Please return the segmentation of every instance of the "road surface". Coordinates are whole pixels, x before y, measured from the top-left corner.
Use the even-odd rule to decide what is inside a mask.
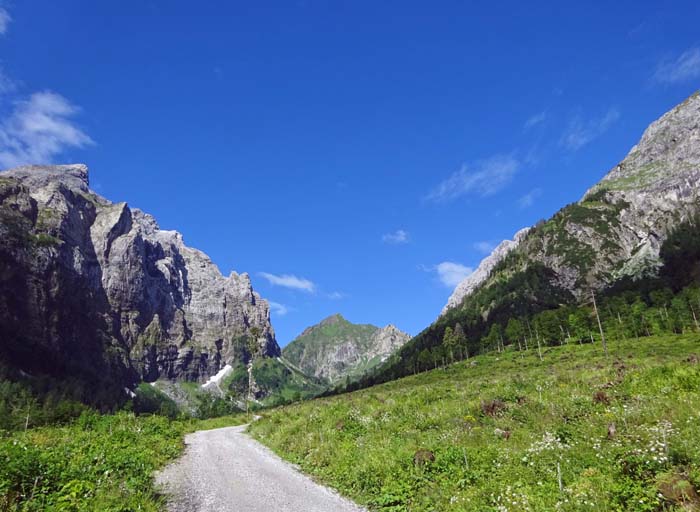
[[[329,489],[314,482],[291,465],[245,434],[246,425],[198,432],[185,436],[186,450],[184,456],[156,475],[156,483],[168,496],[168,511],[173,512],[365,512],[363,509]]]

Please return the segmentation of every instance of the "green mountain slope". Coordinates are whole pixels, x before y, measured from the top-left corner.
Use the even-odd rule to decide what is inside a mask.
[[[648,286],[646,279],[657,277],[664,264],[664,247],[670,235],[681,228],[690,233],[697,231],[695,219],[700,209],[700,97],[697,93],[649,126],[638,145],[578,202],[564,207],[551,218],[521,233],[505,250],[491,258],[488,270],[458,286],[445,311],[434,323],[416,337],[360,385],[367,385],[413,373],[423,350],[434,351],[443,344],[447,327],[463,332],[464,351],[473,354],[484,349],[483,340],[497,324],[493,337],[501,336],[511,319],[527,319],[541,312],[558,308],[562,305],[574,305],[591,302],[593,292],[603,293],[625,287]],[[563,322],[558,325],[562,338],[571,327]],[[677,262],[666,267],[666,275],[681,264]],[[665,287],[670,283],[657,283],[653,286]],[[537,333],[529,332],[530,339]]]
[[[354,324],[348,321],[338,313],[325,319],[317,325],[310,327],[283,349],[283,357],[303,372],[332,383],[337,382],[347,377],[352,378],[362,375],[382,362],[391,354],[409,340],[410,336],[391,325],[381,328],[367,324]]]

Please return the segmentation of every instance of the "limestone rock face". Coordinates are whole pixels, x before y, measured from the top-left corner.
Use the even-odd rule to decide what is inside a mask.
[[[338,313],[325,319],[318,324],[306,329],[282,351],[284,358],[305,373],[333,384],[347,377],[357,377],[383,362],[406,343],[410,339],[409,335],[390,324],[382,328],[367,324],[354,324],[348,321]]]
[[[459,283],[449,298],[447,303],[440,314],[445,314],[448,310],[460,304],[465,297],[469,295],[482,283],[487,279],[495,266],[512,250],[518,246],[529,230],[529,228],[524,228],[516,233],[512,240],[503,240],[492,252],[492,253],[482,260],[476,270]]]
[[[89,190],[87,168],[83,165],[61,166],[26,166],[0,173],[0,332],[3,358],[28,373],[73,374],[95,382],[113,382],[130,387],[140,379],[148,381],[164,378],[204,382],[227,364],[247,357],[244,347],[253,327],[257,328],[260,355],[276,356],[280,353],[270,321],[269,304],[253,291],[248,274],[232,273],[226,278],[205,254],[184,244],[181,233],[161,230],[153,217],[123,203],[113,203]]]
[[[590,288],[604,288],[622,277],[636,278],[656,272],[660,264],[659,251],[671,230],[700,211],[700,95],[696,93],[653,123],[647,128],[638,144],[632,148],[624,160],[607,173],[600,182],[586,192],[580,201],[564,208],[547,221],[517,233],[514,240],[503,242],[485,259],[474,273],[457,286],[442,313],[461,305],[465,299],[495,279],[494,271],[505,258],[511,259],[502,266],[501,279],[530,265],[540,264],[552,273],[553,285],[578,298]]]

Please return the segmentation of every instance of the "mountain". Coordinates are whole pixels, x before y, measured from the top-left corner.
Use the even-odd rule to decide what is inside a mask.
[[[381,328],[367,324],[353,324],[337,313],[325,319],[318,324],[306,329],[282,351],[283,357],[306,374],[326,381],[330,383],[335,383],[347,377],[358,377],[381,363],[411,338],[391,324]]]
[[[581,200],[563,208],[551,218],[518,232],[513,240],[504,242],[482,262],[477,271],[458,285],[439,318],[378,369],[364,384],[391,379],[407,374],[421,351],[441,345],[446,327],[456,328],[457,323],[465,334],[471,354],[481,350],[479,343],[489,327],[495,323],[504,326],[510,318],[522,317],[560,306],[590,300],[592,290],[601,292],[656,276],[665,263],[663,256],[668,237],[681,228],[697,232],[694,222],[700,212],[700,95],[696,93],[649,126],[638,143],[625,158],[584,194]]]
[[[88,169],[83,165],[23,166],[0,174],[0,362],[23,375],[46,376],[76,383],[86,401],[107,404],[115,401],[142,380],[149,382],[164,378],[179,381],[203,382],[227,365],[250,359],[248,339],[254,336],[256,354],[269,358],[281,354],[270,320],[269,305],[253,289],[248,275],[233,272],[225,278],[205,253],[187,246],[179,232],[161,230],[153,217],[122,202],[114,203],[89,190]]]
[[[697,213],[700,190],[700,95],[697,93],[650,125],[638,143],[621,163],[616,166],[597,184],[587,191],[579,202],[566,207],[545,223],[519,231],[512,242],[505,242],[483,261],[479,268],[486,264],[490,267],[488,272],[473,274],[458,285],[446,308],[456,307],[479,286],[492,281],[497,277],[491,273],[496,264],[511,256],[507,271],[522,269],[529,263],[538,263],[553,271],[554,284],[578,297],[590,287],[601,289],[626,276],[635,278],[656,271],[660,264],[659,253],[663,242],[674,227]]]

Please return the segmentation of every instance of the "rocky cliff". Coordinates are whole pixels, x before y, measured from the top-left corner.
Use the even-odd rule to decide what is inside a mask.
[[[159,378],[204,382],[224,365],[248,357],[246,339],[255,332],[259,355],[276,356],[280,353],[270,321],[268,304],[253,290],[248,275],[233,273],[225,278],[205,254],[186,245],[180,232],[161,230],[153,217],[124,203],[113,203],[89,190],[87,167],[80,165],[21,167],[0,173],[0,350],[4,362],[27,373],[69,377],[109,390],[133,386],[138,380],[153,381]]]
[[[348,321],[339,314],[336,314],[307,329],[283,349],[283,357],[303,372],[331,383],[335,383],[347,377],[357,377],[381,363],[409,340],[410,336],[390,324],[382,328],[367,324],[354,324]]]

